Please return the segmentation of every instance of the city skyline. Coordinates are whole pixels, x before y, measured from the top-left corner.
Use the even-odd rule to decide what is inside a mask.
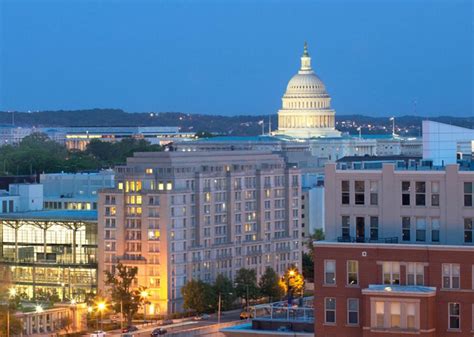
[[[315,71],[326,84],[338,114],[360,114],[381,116],[411,114],[468,116],[473,113],[472,89],[472,33],[470,29],[472,5],[469,1],[414,3],[392,2],[383,4],[342,2],[299,2],[291,9],[283,3],[270,1],[257,4],[235,1],[224,5],[213,2],[205,2],[198,5],[187,2],[159,3],[142,2],[140,6],[132,7],[130,2],[74,2],[66,7],[57,2],[43,2],[39,5],[25,1],[18,4],[6,1],[0,5],[1,28],[3,47],[0,65],[0,110],[59,110],[118,107],[131,112],[162,111],[231,115],[246,114],[276,114],[287,80],[297,70],[304,40],[308,41]],[[454,100],[438,99],[450,95]]]

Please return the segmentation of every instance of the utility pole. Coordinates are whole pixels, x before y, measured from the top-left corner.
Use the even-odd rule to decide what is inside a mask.
[[[221,315],[221,294],[219,291],[218,302],[218,325],[220,325]]]

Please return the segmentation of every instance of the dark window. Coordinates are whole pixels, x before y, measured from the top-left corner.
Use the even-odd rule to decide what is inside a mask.
[[[342,216],[342,221],[341,225],[342,231],[342,237],[347,239],[348,238],[350,237],[350,217],[348,216]]]
[[[467,207],[472,207],[473,205],[473,183],[471,182],[465,182],[464,185],[464,206]]]
[[[379,218],[377,217],[370,217],[370,239],[373,240],[378,240],[378,236]]]
[[[358,205],[364,205],[365,203],[365,185],[364,187],[365,182],[363,181],[355,181],[355,204]]]
[[[467,243],[473,243],[473,219],[471,218],[465,218],[464,221],[464,242]]]
[[[426,204],[426,183],[424,182],[416,182],[416,205],[419,206],[425,206]]]
[[[410,204],[410,182],[408,181],[403,181],[402,184],[402,205],[407,206],[411,205]]]
[[[410,236],[411,228],[411,224],[410,217],[403,217],[402,220],[402,240],[405,241],[409,241],[411,240]]]
[[[342,181],[341,183],[342,201],[341,199],[342,204],[347,205],[351,204],[350,203],[350,188],[349,181]]]

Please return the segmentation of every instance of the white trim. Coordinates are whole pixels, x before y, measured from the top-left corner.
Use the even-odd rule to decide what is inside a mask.
[[[335,286],[337,283],[337,265],[336,260],[330,259],[325,259],[324,262],[324,274],[323,285],[328,285]],[[334,283],[327,283],[326,280],[326,263],[329,262],[333,262],[334,264]]]
[[[461,303],[459,302],[448,302],[448,331],[460,331],[461,329]],[[450,321],[451,315],[450,310],[451,304],[457,304],[459,307],[459,315],[457,315],[458,318],[459,316],[459,328],[451,328],[450,325]],[[457,317],[454,314],[453,317]]]
[[[346,286],[351,287],[359,287],[360,283],[359,278],[359,265],[358,260],[347,260],[346,263]],[[349,262],[356,262],[356,273],[357,283],[355,284],[351,284],[347,281],[349,281]]]
[[[466,246],[444,245],[408,244],[402,243],[398,244],[378,243],[349,243],[345,242],[323,241],[314,241],[313,244],[315,248],[322,247],[347,248],[353,249],[356,248],[375,248],[379,249],[381,248],[407,250],[405,249],[420,250],[431,250],[452,251],[450,250],[459,251],[467,251],[474,252],[474,246]]]

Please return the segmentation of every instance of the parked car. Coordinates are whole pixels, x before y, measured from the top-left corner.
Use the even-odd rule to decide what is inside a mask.
[[[126,327],[122,329],[122,333],[134,332],[139,330],[138,327],[134,326],[130,326]]]
[[[167,330],[164,328],[157,328],[153,330],[151,334],[151,337],[154,337],[163,335],[167,333]]]
[[[253,318],[253,316],[251,312],[244,311],[240,313],[240,319],[242,320],[246,319]]]
[[[105,337],[106,335],[107,334],[103,331],[99,330],[98,331],[94,331],[90,336],[91,337]]]
[[[197,321],[204,320],[208,320],[210,319],[210,315],[206,314],[201,314],[203,315],[198,315],[194,317],[193,316],[193,320]]]

